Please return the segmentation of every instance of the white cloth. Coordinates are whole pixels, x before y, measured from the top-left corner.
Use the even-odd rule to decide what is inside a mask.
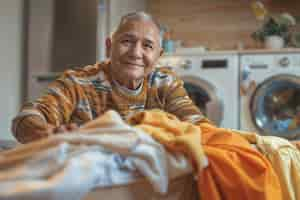
[[[122,121],[121,117],[115,111],[109,111],[100,118],[97,123],[98,128],[93,128],[82,130],[76,132],[56,135],[52,137],[28,144],[19,146],[15,149],[0,153],[0,199],[43,199],[47,200],[60,199],[80,199],[88,192],[97,187],[108,187],[127,184],[142,180],[142,174],[150,182],[154,190],[160,193],[166,193],[168,188],[168,180],[192,172],[191,166],[183,155],[171,155],[164,150],[163,146],[156,142],[148,135],[137,129],[131,127]]]

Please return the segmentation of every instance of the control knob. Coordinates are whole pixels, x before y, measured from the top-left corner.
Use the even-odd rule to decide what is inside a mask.
[[[279,60],[279,65],[282,67],[288,67],[290,63],[290,61],[288,57],[284,57]]]
[[[182,63],[181,67],[186,70],[189,69],[193,68],[192,67],[192,62],[190,60],[186,60]]]

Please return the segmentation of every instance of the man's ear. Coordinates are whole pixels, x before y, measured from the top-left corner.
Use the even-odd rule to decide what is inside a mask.
[[[159,56],[162,56],[164,52],[164,49],[162,48],[160,48],[160,52]]]
[[[105,43],[106,48],[105,52],[106,50],[105,54],[107,58],[109,58],[111,53],[112,43],[112,42],[111,38],[107,37],[109,38],[106,38]]]

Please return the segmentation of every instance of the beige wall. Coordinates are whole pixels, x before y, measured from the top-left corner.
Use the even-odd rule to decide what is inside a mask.
[[[243,42],[246,47],[256,47],[257,45],[249,35],[258,27],[258,23],[253,15],[249,4],[252,1],[239,0],[188,0],[184,1],[180,0],[148,0],[147,10],[156,17],[161,22],[171,28],[173,32],[172,35],[175,40],[183,40],[186,46],[192,46],[203,45],[215,49],[231,49],[236,47],[239,42]],[[287,11],[294,15],[300,15],[300,0],[286,0],[282,1],[278,0],[264,0],[266,7],[273,12],[278,12]]]
[[[96,50],[97,46],[96,42],[97,16],[97,6],[98,0],[55,0],[54,17],[53,42],[52,59],[52,71],[60,72],[68,68],[77,66],[76,67],[89,64],[94,64],[96,61]]]
[[[13,137],[9,134],[10,130],[11,119],[15,116],[19,108],[21,100],[21,87],[23,79],[21,78],[22,64],[22,32],[23,34],[22,26],[23,0],[1,0],[0,3],[0,48],[0,59],[1,63],[0,72],[0,95],[1,93],[0,102],[0,139],[12,138]]]

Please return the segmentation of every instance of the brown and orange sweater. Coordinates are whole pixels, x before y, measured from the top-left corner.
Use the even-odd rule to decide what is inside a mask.
[[[31,132],[32,128],[40,126],[48,123],[57,127],[63,124],[76,123],[79,125],[96,118],[108,110],[116,110],[125,119],[135,112],[150,109],[160,109],[175,115],[181,120],[196,123],[206,119],[188,96],[183,86],[183,81],[176,76],[172,71],[167,68],[156,68],[143,82],[139,88],[135,90],[130,90],[121,86],[115,81],[112,80],[110,73],[110,62],[99,63],[74,70],[68,70],[59,78],[51,84],[47,88],[42,96],[33,102],[26,103],[20,112],[13,121],[13,125],[12,129],[15,137],[21,142],[27,142],[36,138]]]

